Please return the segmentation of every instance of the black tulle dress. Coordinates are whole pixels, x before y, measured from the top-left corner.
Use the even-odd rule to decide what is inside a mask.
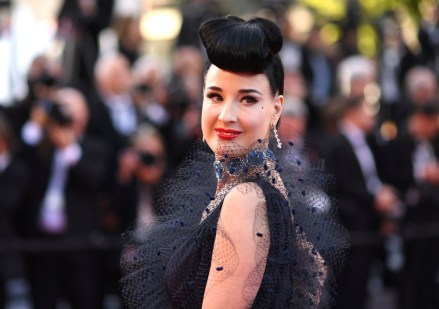
[[[251,149],[244,152],[236,145],[220,152],[224,155],[215,156],[204,143],[198,143],[174,177],[163,186],[161,196],[157,202],[162,211],[151,225],[145,227],[142,233],[130,234],[121,262],[124,276],[121,280],[121,290],[126,306],[130,308],[201,308],[211,265],[215,238],[220,237],[226,241],[230,241],[226,233],[221,227],[221,210],[225,196],[235,186],[249,183],[261,189],[265,202],[255,216],[261,218],[254,225],[254,238],[260,251],[269,253],[256,257],[264,261],[263,267],[257,267],[244,284],[250,286],[258,284],[256,297],[251,301],[251,308],[331,308],[335,293],[334,278],[340,269],[346,249],[347,233],[334,219],[335,209],[331,195],[331,178],[322,171],[323,166],[304,159],[303,146],[285,142],[283,150],[265,146],[269,142],[259,141]],[[234,246],[231,242],[215,263],[220,266],[215,280],[220,281],[234,271],[235,261]],[[260,230],[268,230],[270,235],[263,235]],[[221,190],[217,190],[218,182],[222,184]],[[269,229],[261,228],[265,223]],[[245,205],[237,205],[233,207],[245,207]],[[252,280],[259,276],[261,280]],[[245,285],[242,294],[246,293]]]

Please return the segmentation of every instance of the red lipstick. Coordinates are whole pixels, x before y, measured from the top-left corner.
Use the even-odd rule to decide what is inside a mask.
[[[219,128],[215,128],[215,131],[218,137],[222,139],[228,140],[232,140],[239,136],[242,132],[234,130],[228,129]]]

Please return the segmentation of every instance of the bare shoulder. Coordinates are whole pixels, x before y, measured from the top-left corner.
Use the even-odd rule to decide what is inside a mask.
[[[223,207],[220,215],[234,221],[236,220],[253,221],[256,212],[258,208],[265,208],[265,198],[262,190],[259,185],[253,182],[247,183],[242,183],[234,187],[226,196],[224,200]]]
[[[225,198],[225,202],[236,201],[245,201],[249,204],[252,202],[259,203],[262,201],[266,201],[262,190],[260,186],[254,182],[249,182],[247,183],[241,183],[237,185],[227,194]]]

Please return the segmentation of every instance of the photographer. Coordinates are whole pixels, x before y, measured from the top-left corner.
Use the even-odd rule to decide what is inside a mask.
[[[10,123],[14,133],[18,137],[26,144],[31,143],[37,143],[42,137],[42,131],[39,129],[46,124],[47,118],[47,99],[58,87],[61,74],[61,68],[57,62],[51,61],[46,56],[37,56],[32,62],[28,71],[27,78],[27,84],[28,88],[26,96],[20,101],[14,102],[8,107],[3,108],[6,117]]]
[[[156,214],[160,212],[153,203],[153,199],[156,190],[159,184],[166,174],[167,165],[165,147],[162,137],[158,131],[152,126],[147,124],[141,125],[132,138],[132,146],[120,155],[120,163],[118,173],[118,191],[115,196],[114,203],[119,209],[120,214],[123,219],[122,225],[122,231],[126,229],[136,219],[140,223],[150,222]]]
[[[132,227],[136,229],[136,233],[142,232],[140,227],[144,226],[144,222],[151,222],[156,214],[161,212],[155,208],[153,201],[158,185],[163,178],[167,167],[165,148],[161,135],[157,132],[155,128],[147,124],[142,124],[132,137],[130,147],[121,152],[118,158],[117,183],[112,192],[110,210],[116,215],[112,223],[113,228],[107,232],[118,237]],[[108,294],[119,295],[119,290],[118,282],[121,276],[120,271],[120,250],[106,250],[102,252],[99,267],[99,280],[105,284],[104,294]]]
[[[35,308],[56,308],[58,302],[64,295],[73,308],[98,308],[98,289],[96,273],[96,255],[90,248],[90,240],[100,234],[101,216],[97,201],[108,165],[109,148],[104,141],[85,133],[88,121],[88,110],[84,97],[77,91],[66,87],[54,92],[47,104],[47,119],[41,127],[42,137],[28,144],[26,157],[32,169],[32,187],[31,200],[27,210],[28,226],[27,236],[48,242],[50,249],[31,253],[29,257],[31,277]]]
[[[439,220],[439,158],[434,149],[433,140],[439,133],[438,119],[439,115],[439,101],[435,100],[422,104],[411,104],[408,116],[397,137],[388,143],[381,146],[380,153],[381,160],[380,165],[383,175],[399,192],[407,206],[407,211],[403,219],[402,225],[406,237],[404,245],[405,266],[401,274],[400,308],[437,308],[439,301],[437,292],[438,288],[437,276],[439,269],[438,259],[439,239],[437,235],[437,227]]]

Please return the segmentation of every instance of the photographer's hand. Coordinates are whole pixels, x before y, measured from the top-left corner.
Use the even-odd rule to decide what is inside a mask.
[[[118,179],[121,184],[125,184],[132,180],[133,176],[137,170],[139,165],[139,161],[138,154],[132,149],[125,149],[121,154],[119,158],[119,162]]]
[[[33,146],[37,145],[43,138],[44,134],[44,130],[43,130],[46,125],[48,121],[48,115],[46,111],[42,106],[38,105],[34,105],[31,111],[30,116],[27,122],[23,126],[21,130],[21,137],[25,144]]]
[[[31,121],[43,127],[47,124],[48,120],[48,115],[46,111],[42,106],[36,105],[32,108],[30,116],[30,121]]]
[[[395,219],[400,217],[404,214],[403,204],[397,195],[396,189],[388,185],[383,185],[381,189],[377,193],[375,197],[375,209],[381,214],[387,217]]]
[[[438,186],[439,184],[439,163],[437,162],[433,162],[425,164],[425,181],[430,184],[433,185]]]

